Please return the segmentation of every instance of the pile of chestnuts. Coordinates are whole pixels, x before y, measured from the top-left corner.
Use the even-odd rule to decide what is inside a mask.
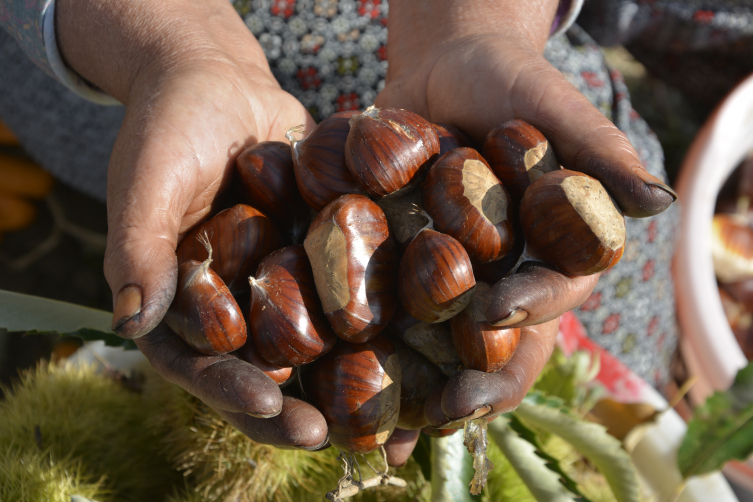
[[[464,368],[496,373],[511,360],[520,341],[521,329],[502,326],[508,320],[490,299],[525,253],[569,275],[593,275],[617,264],[626,242],[623,215],[599,182],[587,175],[562,169],[542,133],[518,119],[492,129],[479,152],[457,128],[430,123],[411,111],[370,108],[363,112],[340,112],[322,121],[304,139],[296,140],[300,128],[289,131],[290,144],[264,141],[245,150],[236,161],[242,200],[195,227],[178,246],[179,280],[177,292],[166,319],[171,329],[197,350],[209,355],[234,352],[284,387],[297,378],[300,384],[289,387],[322,412],[328,424],[330,444],[349,453],[366,453],[383,446],[396,427],[416,430],[429,426],[422,410],[430,391]]]

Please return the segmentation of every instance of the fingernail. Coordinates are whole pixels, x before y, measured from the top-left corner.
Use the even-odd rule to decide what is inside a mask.
[[[321,443],[315,446],[311,447],[300,446],[300,448],[305,450],[312,451],[318,451],[329,448],[330,447],[329,440],[329,436],[327,436]]]
[[[142,291],[140,286],[131,284],[124,287],[118,294],[114,305],[112,329],[117,333],[123,326],[127,322],[136,315],[141,312],[142,304]]]
[[[486,415],[492,411],[492,407],[487,405],[478,409],[468,416],[457,419],[437,427],[435,427],[441,429],[452,428],[456,428],[466,422],[474,419],[482,417]]]
[[[676,192],[667,185],[657,178],[649,173],[645,170],[640,168],[634,168],[635,174],[645,183],[650,186],[656,187],[666,192],[673,197],[673,200],[677,200],[678,196]]]
[[[516,309],[511,312],[508,316],[496,323],[489,323],[496,327],[503,327],[513,325],[523,321],[529,316],[528,312],[521,310]]]

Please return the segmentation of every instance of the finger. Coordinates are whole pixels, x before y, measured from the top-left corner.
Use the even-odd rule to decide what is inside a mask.
[[[242,413],[237,413],[216,409],[219,415],[255,442],[271,445],[283,449],[296,449],[317,450],[326,444],[328,431],[325,419],[318,410],[309,404],[296,398],[285,396],[283,399],[282,410],[279,415],[271,418],[258,418]]]
[[[572,277],[565,274],[548,265],[537,262],[526,262],[521,265],[516,273],[503,278],[493,286],[488,297],[485,313],[488,321],[496,326],[522,327],[545,323],[580,305],[586,301],[598,281],[598,274],[588,276]]]
[[[283,398],[279,387],[258,368],[231,355],[210,356],[199,353],[190,347],[178,336],[171,332],[163,322],[155,330],[136,340],[136,344],[158,373],[167,380],[181,387],[215,409],[236,413],[243,413],[264,418],[272,417],[279,414],[283,405]]]
[[[396,428],[393,433],[384,445],[387,456],[387,461],[390,466],[397,467],[401,467],[406,464],[417,442],[421,432],[420,430],[408,430]]]
[[[517,407],[533,384],[552,353],[560,321],[556,319],[544,324],[522,328],[520,343],[512,359],[503,369],[496,373],[486,373],[474,370],[463,370],[451,377],[442,391],[440,399],[430,397],[425,404],[425,416],[433,427],[454,427],[467,420],[511,411]]]

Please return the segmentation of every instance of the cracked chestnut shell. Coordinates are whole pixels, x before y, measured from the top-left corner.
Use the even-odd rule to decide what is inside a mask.
[[[415,113],[406,110],[387,108],[380,109],[372,106],[362,113],[353,116],[350,120],[350,128],[345,147],[345,161],[353,177],[364,192],[374,198],[380,198],[394,193],[403,188],[415,185],[423,171],[431,165],[438,155],[440,147],[437,133],[430,123]]]
[[[491,130],[487,136],[482,151],[483,156],[488,162],[493,172],[506,188],[511,198],[518,204],[521,200],[527,187],[543,174],[560,168],[551,146],[543,134],[531,125],[521,120],[511,120],[500,125]]]
[[[418,320],[430,323],[441,322],[451,318],[466,307],[470,301],[476,283],[468,254],[462,245],[450,236],[427,228],[418,233],[406,249],[400,264],[398,283],[398,294],[402,305],[409,314]]]
[[[342,111],[334,114],[320,122],[307,137],[299,141],[291,140],[291,146],[296,184],[303,199],[309,206],[318,212],[335,199],[346,194],[360,194],[361,190],[349,170],[345,162],[345,145],[350,128],[349,119],[359,111]]]
[[[383,212],[373,201],[362,195],[345,195],[330,203],[313,221],[303,244],[311,264],[317,291],[325,314],[336,334],[344,340],[356,343],[362,343],[377,335],[389,322],[395,311],[397,304],[395,293],[397,279],[398,257],[395,241],[389,233],[387,222]]]
[[[251,289],[251,303],[249,319],[249,329],[252,342],[261,356],[267,361],[279,367],[294,367],[311,362],[331,349],[337,338],[324,315],[317,293],[313,274],[303,246],[290,246],[271,253],[259,265],[256,277],[249,278]]]
[[[494,175],[485,160],[472,148],[458,148],[442,156],[430,169],[423,185],[423,196],[424,208],[434,221],[434,227],[439,231],[452,236],[460,242],[474,261],[485,263],[501,259],[511,250],[514,240],[514,233],[510,216],[511,208],[505,188]]]
[[[207,250],[197,239],[199,235],[207,235],[214,253],[214,259],[210,268],[217,273],[233,293],[248,291],[248,277],[254,274],[262,258],[282,246],[282,239],[271,219],[256,209],[248,205],[238,204],[219,213],[212,218],[193,228],[185,237],[178,247],[176,253],[179,264],[191,260],[204,261],[208,256]]]
[[[310,365],[305,382],[308,400],[321,411],[327,422],[330,443],[338,449],[355,453],[369,453],[385,443],[394,430],[399,416],[401,375],[398,357],[391,342],[384,337],[379,336],[365,343],[355,344],[339,341],[333,350]]]
[[[304,204],[296,187],[294,168],[290,145],[275,141],[265,141],[249,147],[240,154],[236,162],[237,169],[246,195],[251,205],[270,217],[286,237],[296,242],[303,238],[309,222],[308,207]]]
[[[236,350],[246,343],[247,329],[241,310],[229,290],[221,279],[210,267],[211,260],[211,250],[209,256],[204,262],[190,260],[181,264],[178,270],[178,282],[174,299],[165,316],[166,324],[187,343],[196,350],[208,355],[220,355]]]
[[[485,315],[485,307],[491,288],[487,283],[479,282],[476,286],[473,299],[467,308],[449,321],[454,345],[463,364],[468,368],[489,373],[497,372],[505,366],[513,356],[520,340],[520,328],[495,327],[488,322]]]
[[[619,262],[625,246],[626,233],[623,215],[599,181],[581,173],[563,169],[544,174],[529,186],[521,202],[520,217],[528,249],[531,254],[568,274],[578,276],[594,274],[609,269]]]

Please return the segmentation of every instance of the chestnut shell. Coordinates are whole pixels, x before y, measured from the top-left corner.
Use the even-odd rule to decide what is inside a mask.
[[[244,345],[234,352],[237,357],[251,364],[259,369],[273,380],[277,385],[282,386],[289,382],[295,374],[294,368],[290,367],[278,367],[268,362],[257,352],[255,347],[250,339]]]
[[[394,238],[389,234],[387,222],[383,212],[373,201],[362,195],[344,195],[332,202],[315,218],[310,227],[304,245],[311,264],[317,289],[325,314],[336,334],[344,340],[356,343],[362,343],[377,335],[389,322],[395,312],[397,301],[395,294],[398,264],[398,255]]]
[[[369,453],[385,443],[394,430],[399,416],[401,375],[398,357],[391,342],[383,337],[377,337],[365,343],[355,344],[339,341],[333,350],[310,365],[304,385],[309,399],[323,414],[328,425],[330,443],[339,449],[356,453]]]
[[[473,147],[471,140],[461,131],[456,127],[446,124],[433,123],[432,125],[437,133],[440,145],[440,150],[439,155],[440,157],[446,153],[456,148],[463,147]]]
[[[501,259],[511,250],[514,240],[514,232],[511,217],[513,210],[504,187],[494,175],[485,160],[472,148],[458,148],[442,156],[430,169],[423,185],[423,196],[424,208],[434,220],[434,227],[439,231],[452,236],[460,242],[474,261],[485,263]]]
[[[421,429],[429,424],[424,415],[424,405],[432,389],[441,384],[446,380],[439,368],[420,353],[398,339],[391,340],[396,349],[401,370],[400,412],[396,427],[401,429],[412,430]]]

